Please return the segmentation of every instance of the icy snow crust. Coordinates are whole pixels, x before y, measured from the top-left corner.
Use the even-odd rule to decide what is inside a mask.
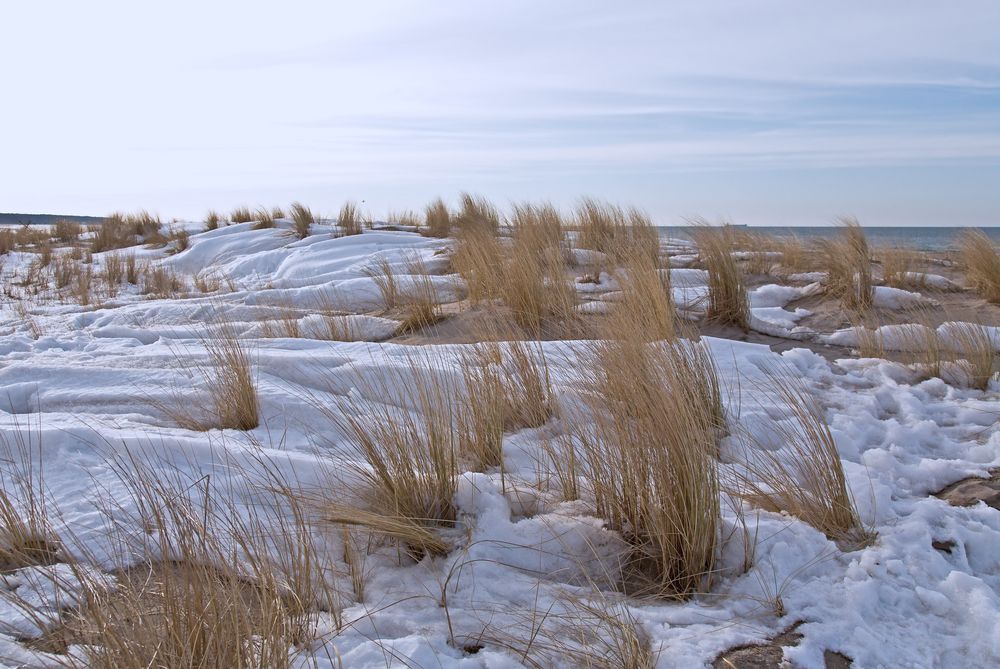
[[[996,387],[985,393],[953,388],[936,379],[908,386],[893,363],[871,360],[829,362],[802,348],[777,355],[764,346],[705,338],[720,368],[731,430],[756,432],[765,447],[774,423],[791,417],[766,389],[763,368],[782,365],[820,395],[840,450],[848,482],[865,521],[879,533],[873,546],[846,553],[797,518],[745,508],[752,527],[753,568],[741,574],[744,537],[726,500],[719,572],[710,593],[685,603],[628,600],[627,606],[659,654],[659,667],[704,667],[727,648],[768,638],[800,620],[803,641],[785,655],[800,667],[822,668],[824,648],[851,656],[859,667],[986,667],[1000,663],[1000,512],[983,505],[958,509],[930,495],[953,481],[1000,466]],[[93,555],[107,555],[96,500],[111,494],[122,507],[118,522],[129,523],[129,498],[104,463],[107,451],[129,452],[210,480],[221,491],[241,490],[247,471],[262,454],[290,479],[321,486],[350,456],[340,434],[305,397],[335,408],[337,395],[366,392],[363,380],[405,369],[414,349],[395,344],[254,338],[263,423],[252,432],[193,432],[176,427],[146,399],[177,388],[193,406],[206,401],[205,388],[184,362],[207,359],[197,324],[216,308],[252,337],[265,307],[290,303],[309,308],[317,296],[334,294],[344,307],[360,313],[378,308],[379,297],[364,269],[383,257],[405,274],[407,253],[418,252],[430,270],[443,268],[442,243],[406,233],[374,232],[335,240],[319,233],[297,242],[279,230],[252,231],[244,224],[192,236],[189,250],[159,261],[182,272],[217,271],[235,277],[238,290],[209,298],[148,300],[126,295],[110,307],[38,306],[32,310],[45,335],[35,341],[8,303],[0,314],[0,429],[9,442],[30,424],[42,444],[40,463],[57,512],[52,514],[58,532],[76,537]],[[522,666],[515,655],[490,645],[470,656],[448,644],[448,623],[438,601],[445,590],[456,637],[475,639],[487,623],[499,629],[517,629],[531,611],[558,613],[566,606],[565,592],[587,597],[586,578],[612,568],[622,545],[581,502],[557,503],[536,488],[542,444],[564,429],[558,416],[542,427],[505,435],[507,494],[502,493],[499,474],[464,474],[458,490],[460,546],[446,557],[401,563],[391,549],[370,556],[366,601],[347,606],[344,631],[325,638],[338,652],[314,651],[320,667],[338,654],[346,667],[409,666],[506,668]],[[542,344],[560,405],[577,405],[586,346],[573,341]],[[764,286],[753,293],[754,318],[775,328],[793,326],[798,315],[780,307],[812,287]],[[57,598],[49,572],[58,566],[22,569],[0,579],[0,588],[24,592],[43,614]],[[31,632],[32,622],[0,603],[0,662],[45,664],[46,658],[13,643],[12,635]],[[422,347],[440,374],[456,374],[461,345]],[[464,288],[454,276],[436,275],[433,279],[443,301],[460,297]],[[729,437],[722,445],[722,473],[738,467],[740,447]],[[674,270],[677,290],[699,286],[697,270]],[[409,408],[405,386],[373,399]],[[338,531],[326,538],[332,555],[341,556]],[[956,543],[950,554],[931,547],[934,540]],[[14,490],[10,466],[0,468],[6,489]],[[388,336],[371,315],[373,338]],[[780,596],[785,615],[774,616],[774,596]]]

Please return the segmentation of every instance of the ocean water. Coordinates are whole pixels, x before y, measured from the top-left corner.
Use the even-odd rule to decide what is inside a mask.
[[[883,246],[912,248],[917,250],[934,251],[950,250],[956,248],[958,238],[966,228],[917,226],[911,227],[886,227],[862,226],[871,247]],[[839,234],[840,228],[835,226],[790,227],[780,226],[741,226],[741,230],[777,236],[796,236],[804,241],[832,237]],[[661,228],[661,234],[665,234],[687,238],[689,228],[680,226],[669,228]],[[995,244],[1000,245],[1000,227],[979,227]]]

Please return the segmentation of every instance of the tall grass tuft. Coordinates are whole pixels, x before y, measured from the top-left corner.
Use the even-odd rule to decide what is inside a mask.
[[[254,224],[251,229],[257,230],[274,228],[276,224],[273,210],[263,207],[258,207],[255,211],[253,215]]]
[[[137,555],[121,555],[116,587],[80,561],[68,565],[84,588],[79,606],[62,608],[37,645],[61,653],[65,666],[74,668],[125,669],[160,667],[257,669],[267,667],[290,669],[298,656],[318,635],[313,609],[333,610],[335,620],[339,620],[340,594],[324,580],[331,568],[312,543],[310,523],[295,500],[290,501],[291,518],[270,517],[256,506],[243,511],[230,499],[219,500],[207,477],[193,480],[173,470],[162,471],[126,455],[110,463],[133,502],[135,521],[147,530],[139,537],[129,528],[117,524],[113,532],[120,545],[138,546]],[[273,487],[275,497],[285,493],[280,483]]]
[[[827,289],[830,294],[839,299],[845,308],[856,313],[864,313],[871,309],[874,299],[874,286],[870,250],[863,230],[859,223],[853,218],[842,219],[841,235],[838,239],[822,240],[818,244],[823,256],[828,274],[827,281]]]
[[[900,247],[887,247],[878,249],[877,256],[881,265],[883,282],[887,285],[898,288],[905,288],[914,287],[923,289],[927,288],[914,275],[914,269],[920,257],[916,250]]]
[[[311,210],[300,202],[294,202],[290,207],[292,222],[293,220],[293,229],[296,235],[299,239],[303,239],[308,236],[311,226],[315,224],[315,218]]]
[[[660,269],[650,255],[638,249],[620,254],[621,268],[616,271],[616,278],[621,290],[621,297],[615,304],[616,318],[610,319],[612,329],[622,320],[637,328],[646,336],[654,340],[664,339],[673,340],[676,333],[676,323],[675,306],[673,302],[669,269]]]
[[[432,237],[444,238],[450,234],[452,225],[451,216],[449,209],[439,197],[425,207],[425,226],[426,230],[425,234]]]
[[[638,595],[684,599],[704,589],[714,568],[719,528],[719,482],[714,456],[717,452],[718,418],[700,388],[706,374],[715,374],[710,354],[699,344],[688,342],[647,344],[636,334],[622,332],[619,339],[595,343],[593,349],[594,359],[588,382],[588,404],[594,425],[578,429],[575,434],[595,500],[597,512],[626,542],[630,548],[624,563],[624,589]]]
[[[344,435],[349,446],[360,459],[351,469],[363,506],[340,502],[332,503],[327,510],[327,519],[340,524],[360,525],[400,541],[416,559],[426,554],[446,554],[451,546],[440,534],[440,529],[451,526],[455,519],[454,497],[457,485],[458,463],[451,388],[447,379],[428,357],[429,368],[413,357],[405,368],[385,373],[376,378],[359,379],[360,392],[352,393],[335,407],[319,407]],[[396,389],[406,387],[412,410],[384,402],[399,394]]]
[[[540,336],[544,322],[554,322],[567,327],[576,320],[576,294],[567,281],[565,254],[562,246],[563,238],[562,221],[558,211],[550,205],[539,206],[524,204],[515,207],[512,222],[513,244],[502,264],[498,289],[503,300],[510,308],[516,323],[534,336]]]
[[[206,351],[207,359],[204,363],[196,363],[196,372],[202,379],[210,400],[207,407],[194,407],[189,400],[176,391],[168,398],[150,397],[150,403],[185,429],[200,431],[219,429],[252,430],[259,425],[259,401],[253,351],[231,324],[216,318],[213,326],[199,337]],[[178,351],[174,354],[181,360],[189,359],[189,354]]]
[[[781,403],[788,411],[788,418],[770,423],[768,442],[776,441],[782,445],[781,451],[776,451],[757,434],[743,434],[747,454],[745,474],[739,476],[738,492],[754,504],[771,511],[784,511],[805,521],[845,548],[852,549],[869,544],[874,538],[871,532],[863,526],[848,488],[837,445],[826,421],[823,409],[816,398],[791,371],[765,370],[768,379],[761,393]]]
[[[500,295],[502,276],[502,256],[500,243],[497,237],[487,226],[467,225],[457,229],[455,250],[451,258],[452,267],[461,275],[467,286],[469,300],[475,303],[494,299]]]
[[[628,256],[638,252],[646,254],[655,261],[659,254],[659,236],[648,217],[642,212],[636,209],[625,209],[619,206],[602,202],[587,197],[579,203],[576,212],[576,225],[579,231],[577,241],[579,247],[606,253],[612,261],[618,261],[622,255]]]
[[[222,221],[222,219],[219,213],[213,210],[209,210],[205,217],[204,224],[204,229],[207,231],[211,231],[217,229]]]
[[[1000,257],[988,236],[980,230],[966,230],[959,239],[959,253],[961,262],[965,269],[968,284],[984,298],[990,302],[1000,304]]]
[[[254,215],[248,206],[240,206],[233,209],[230,214],[230,221],[233,223],[246,223],[254,220]]]
[[[41,446],[40,431],[37,435],[32,429],[17,427],[11,440],[0,434],[0,457],[7,467],[15,467],[19,475],[12,477],[13,485],[10,489],[0,478],[0,574],[28,566],[54,564],[59,557],[60,543],[53,530],[46,511],[44,477],[40,458]]]
[[[361,234],[363,227],[363,220],[356,204],[352,201],[348,201],[342,206],[338,215],[337,225],[340,229],[340,235],[347,236]]]
[[[61,219],[55,222],[52,231],[53,237],[60,242],[67,244],[75,242],[82,232],[82,226],[74,221]]]
[[[252,351],[229,323],[221,323],[203,340],[208,356],[208,366],[202,370],[211,399],[218,427],[225,429],[250,430],[259,425],[259,403]]]
[[[481,196],[475,196],[469,193],[461,193],[460,198],[460,204],[459,211],[455,214],[453,222],[459,230],[464,231],[475,229],[494,236],[499,233],[501,218],[500,212],[489,200]]]
[[[994,376],[998,361],[997,344],[989,328],[979,323],[963,322],[952,322],[945,325],[947,336],[947,346],[959,360],[958,364],[964,375],[964,380],[970,387],[985,391]]]
[[[707,317],[720,323],[735,326],[745,330],[749,328],[750,316],[750,303],[743,273],[733,254],[733,230],[728,226],[713,227],[700,222],[692,233],[700,255],[708,271],[708,300]]]
[[[442,316],[439,307],[435,286],[423,260],[418,255],[414,254],[407,259],[407,267],[409,286],[402,300],[403,317],[398,334],[417,331],[430,326],[441,320]]]

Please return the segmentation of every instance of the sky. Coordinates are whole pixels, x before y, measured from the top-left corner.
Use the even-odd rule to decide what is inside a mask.
[[[453,203],[462,190],[484,195],[502,204],[541,199],[569,209],[584,194],[646,209],[658,224],[675,224],[693,216],[752,225],[824,225],[851,214],[867,225],[1000,225],[1000,4],[994,0],[804,2],[800,0],[607,2],[576,0],[297,2],[95,2],[4,2],[0,10],[0,211],[102,215],[116,210],[151,209],[165,218],[200,219],[207,210],[301,201],[331,216],[345,200],[356,200],[378,219],[390,211],[419,209],[438,195]]]

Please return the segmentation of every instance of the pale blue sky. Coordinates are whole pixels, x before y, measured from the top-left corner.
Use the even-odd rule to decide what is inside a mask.
[[[752,224],[824,224],[848,212],[870,225],[1000,225],[1000,3],[892,1],[824,3],[762,0],[726,2],[466,2],[191,2],[25,2],[0,5],[0,74],[0,211],[102,214],[116,209],[151,208],[165,217],[199,218],[207,209],[301,201],[330,214],[347,198],[363,200],[374,215],[471,190],[503,202],[544,198],[566,207],[585,194],[642,206],[664,225],[694,214]]]

